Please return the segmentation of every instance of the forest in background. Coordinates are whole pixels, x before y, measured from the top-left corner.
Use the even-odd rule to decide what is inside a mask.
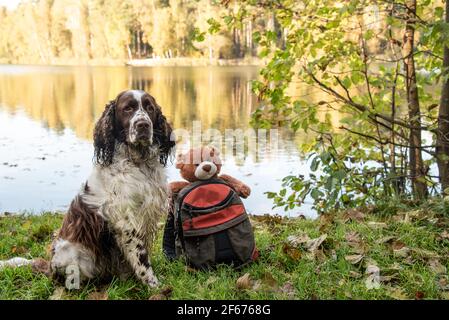
[[[239,59],[257,57],[259,47],[253,42],[252,35],[256,31],[271,30],[276,33],[279,45],[283,46],[285,35],[274,15],[269,13],[247,21],[241,26],[232,27],[214,34],[207,34],[198,40],[199,31],[210,29],[210,22],[228,13],[239,11],[239,2],[227,7],[220,5],[220,1],[208,0],[113,0],[109,1],[97,0],[40,0],[30,1],[24,0],[13,10],[9,10],[5,7],[0,7],[0,63],[57,64],[70,62],[81,63],[95,60],[99,61],[114,60],[122,62],[135,59],[160,58],[174,58],[181,57],[215,59]]]

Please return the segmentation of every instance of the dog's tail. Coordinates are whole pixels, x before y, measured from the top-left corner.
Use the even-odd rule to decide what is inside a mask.
[[[7,267],[12,268],[27,266],[31,266],[33,271],[34,272],[39,273],[43,273],[47,275],[51,274],[50,273],[50,264],[47,260],[40,258],[32,259],[28,259],[20,257],[16,257],[8,260],[0,260],[0,270]]]

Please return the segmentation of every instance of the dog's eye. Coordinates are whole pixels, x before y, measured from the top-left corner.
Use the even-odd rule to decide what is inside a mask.
[[[143,103],[143,107],[147,109],[150,107],[150,103],[149,100],[144,100]]]
[[[132,109],[134,109],[132,105],[127,105],[124,109],[125,112],[129,112],[134,110]]]

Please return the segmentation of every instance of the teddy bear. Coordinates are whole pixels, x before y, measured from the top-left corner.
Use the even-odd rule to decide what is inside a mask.
[[[179,154],[176,161],[176,168],[180,170],[181,177],[186,181],[174,181],[169,184],[170,193],[170,208],[164,228],[163,241],[163,252],[168,260],[172,260],[176,259],[175,242],[174,211],[174,202],[180,190],[192,183],[199,180],[206,180],[214,178],[219,178],[229,185],[240,197],[247,198],[251,192],[250,188],[245,184],[239,180],[228,175],[223,174],[219,175],[222,167],[222,162],[219,156],[219,152],[215,147],[204,146],[203,147],[193,148],[182,154]]]
[[[207,180],[213,178],[219,178],[228,184],[241,198],[247,198],[251,192],[250,188],[245,184],[239,180],[228,175],[224,174],[219,175],[222,167],[222,162],[219,156],[219,151],[214,147],[205,146],[201,147],[195,148],[189,150],[185,153],[177,155],[176,168],[180,170],[181,177],[187,181],[175,181],[170,183],[169,185],[172,195],[176,195],[179,191],[191,183],[200,180]]]

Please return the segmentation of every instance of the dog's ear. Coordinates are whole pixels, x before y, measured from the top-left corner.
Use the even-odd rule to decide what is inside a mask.
[[[95,125],[94,134],[94,158],[96,163],[103,166],[107,166],[111,164],[113,159],[115,144],[116,137],[115,136],[115,119],[116,99],[108,103],[105,108],[102,115]]]
[[[156,102],[154,98],[150,96],[156,113],[156,119],[154,124],[153,122],[153,138],[155,142],[159,147],[160,157],[160,163],[165,166],[166,166],[168,160],[172,154],[175,146],[175,139],[173,131],[171,126],[168,122],[166,118],[163,114],[160,106]]]

